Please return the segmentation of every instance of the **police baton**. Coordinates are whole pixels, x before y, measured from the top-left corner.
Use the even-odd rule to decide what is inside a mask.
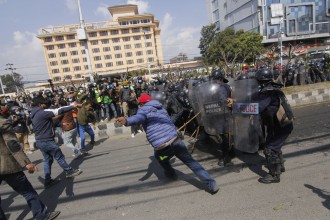
[[[176,130],[179,131],[181,130],[185,127],[193,120],[202,112],[200,111],[196,114],[190,119],[186,122],[179,128]]]

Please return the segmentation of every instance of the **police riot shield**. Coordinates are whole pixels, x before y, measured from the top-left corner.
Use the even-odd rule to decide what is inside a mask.
[[[194,114],[198,114],[200,110],[199,107],[198,102],[198,98],[197,96],[198,92],[197,92],[199,88],[199,84],[200,80],[196,79],[190,79],[188,85],[188,99],[191,106],[193,110]],[[198,125],[202,125],[200,113],[196,118]]]
[[[232,87],[233,109],[232,108],[233,116],[233,132],[235,148],[241,151],[250,153],[254,153],[258,151],[259,145],[259,139],[261,136],[261,130],[259,116],[259,108],[257,100],[258,86],[258,82],[254,79],[244,79],[232,82]]]
[[[164,107],[166,104],[166,96],[165,92],[159,91],[150,91],[149,93],[152,99],[155,100],[159,101]]]
[[[197,97],[199,108],[201,112],[201,120],[203,124],[205,132],[210,135],[217,135],[226,134],[230,133],[231,112],[227,106],[227,100],[229,93],[229,89],[227,85],[214,83],[216,82],[208,81],[210,82],[205,82],[200,84],[197,92]]]

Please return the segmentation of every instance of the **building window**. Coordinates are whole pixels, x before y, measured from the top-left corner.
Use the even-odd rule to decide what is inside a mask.
[[[150,23],[150,19],[144,19],[139,22],[143,23]]]
[[[135,43],[135,48],[142,48],[142,44],[140,43],[136,44]]]
[[[69,47],[71,48],[76,47],[76,43],[69,43]]]
[[[151,42],[147,42],[146,45],[146,47],[152,47],[152,43]]]
[[[145,35],[144,34],[145,39],[151,39],[151,35],[149,34]]]
[[[95,64],[95,68],[102,68],[102,63],[97,63],[99,64]]]
[[[91,45],[98,45],[98,40],[92,40],[91,43]]]
[[[97,32],[91,32],[93,33],[89,33],[89,37],[93,38],[91,37],[97,37]]]
[[[131,23],[129,24],[136,25],[134,24],[139,24],[141,22],[138,20],[133,20],[129,22]]]
[[[67,56],[67,52],[61,52],[59,53],[60,57],[66,57]]]
[[[72,69],[74,69],[74,71],[80,71],[81,70],[81,66],[76,66]]]
[[[117,61],[116,64],[116,66],[120,66],[124,65],[123,61]]]
[[[120,38],[113,38],[112,41],[114,43],[119,43],[120,42]]]
[[[61,77],[55,77],[54,76],[53,81],[61,81]]]
[[[148,62],[154,62],[154,58],[148,58]]]
[[[67,37],[67,40],[74,40],[75,39],[75,35],[67,35],[66,39]]]
[[[82,78],[81,74],[75,74],[75,78]],[[81,69],[81,68],[80,67],[80,69]]]
[[[65,44],[59,44],[58,47],[58,49],[64,49],[65,48]]]
[[[50,66],[57,66],[58,64],[58,62],[56,61],[51,61],[50,64]]]
[[[106,31],[102,31],[98,34],[100,34],[100,36],[108,36],[108,32]]]
[[[108,39],[104,39],[100,41],[102,42],[100,43],[105,44],[109,44],[109,40]]]
[[[144,63],[144,59],[137,59],[137,63]]]
[[[131,49],[131,45],[127,44],[129,45],[124,45],[124,49]]]
[[[119,24],[122,25],[129,25],[129,21],[120,21]]]
[[[56,41],[63,41],[64,40],[64,36],[56,36]]]
[[[85,42],[81,41],[83,42],[79,42],[80,46],[83,47],[85,46]]]
[[[89,69],[88,65],[85,65],[84,68],[85,70],[89,70]]]
[[[132,33],[139,33],[140,32],[140,28],[133,28],[132,31]]]
[[[99,53],[100,51],[100,49],[98,48],[93,48],[92,51],[94,53]]]
[[[111,30],[111,35],[118,35],[119,33],[119,31],[117,30]]]
[[[127,64],[130,65],[130,64],[134,64],[134,61],[132,60],[127,60]]]
[[[83,62],[87,62],[87,58],[83,58]]]
[[[124,55],[126,55],[126,57],[132,57],[132,52],[128,52]]]
[[[67,60],[61,60],[61,64],[64,65],[70,64],[68,63],[70,62],[66,59]]]
[[[143,32],[150,32],[150,27],[144,27],[143,30]]]
[[[73,56],[78,55],[78,51],[72,51],[69,53]]]
[[[45,39],[44,37],[44,42],[47,43],[48,42],[52,42],[53,41],[52,37],[46,37]]]
[[[142,56],[143,54],[143,52],[141,51],[137,51],[136,54],[136,56]]]
[[[51,53],[47,55],[49,56],[47,57],[52,58],[56,58],[56,54],[55,53]]]
[[[53,45],[46,46],[46,49],[49,50],[54,50],[54,45]]]
[[[103,50],[103,52],[107,52],[111,50],[110,47],[104,47]]]
[[[130,37],[123,37],[123,41],[126,42],[130,41]]]
[[[133,36],[133,39],[136,41],[141,40],[141,36]]]
[[[122,58],[122,54],[115,54],[115,58]]]
[[[64,69],[63,67],[63,72],[70,72],[70,67],[65,67]]]
[[[121,50],[121,47],[119,46],[114,46],[114,50],[117,51],[117,50]]]
[[[98,61],[101,60],[101,56],[95,56],[94,59],[94,61]]]
[[[104,58],[105,60],[112,59],[112,56],[110,55],[105,55]]]
[[[129,29],[122,29],[121,32],[123,34],[129,34]]]
[[[82,55],[83,54],[86,54],[86,51],[85,50],[81,50]]]
[[[147,54],[149,55],[153,54],[153,50],[147,50]]]
[[[65,79],[69,79],[68,80],[72,79],[72,76],[70,75],[65,75]]]
[[[107,64],[106,62],[106,67],[112,67],[113,65],[113,63],[112,62],[108,62]]]
[[[76,59],[72,59],[72,63],[79,63],[80,62],[79,58],[74,58]]]
[[[59,73],[59,69],[52,69],[52,74],[54,74]]]

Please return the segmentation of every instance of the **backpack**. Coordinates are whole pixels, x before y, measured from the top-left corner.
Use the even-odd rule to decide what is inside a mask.
[[[278,111],[276,112],[276,116],[278,120],[281,127],[284,127],[289,124],[292,124],[294,120],[294,117],[293,112],[284,94],[281,90],[277,90],[279,93],[279,101],[280,103]]]

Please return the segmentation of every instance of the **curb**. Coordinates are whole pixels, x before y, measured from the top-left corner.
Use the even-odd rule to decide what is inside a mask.
[[[309,104],[313,104],[323,102],[330,101],[330,89],[328,88],[326,89],[317,89],[309,91],[299,93],[291,94],[286,94],[287,99],[289,103],[292,107],[295,107]]]

